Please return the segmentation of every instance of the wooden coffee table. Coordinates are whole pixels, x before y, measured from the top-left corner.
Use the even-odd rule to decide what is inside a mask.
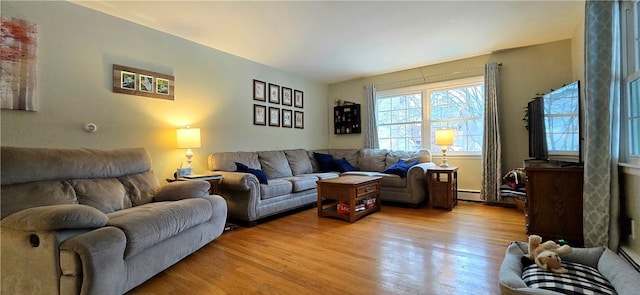
[[[379,194],[380,190],[381,177],[346,175],[335,179],[321,180],[317,181],[318,201],[317,199],[318,217],[333,217],[343,219],[352,223],[370,213],[376,212],[381,210],[381,202]],[[338,205],[349,211],[346,213],[338,212]],[[365,204],[363,209],[357,208],[359,204]],[[328,200],[328,202],[323,201]]]

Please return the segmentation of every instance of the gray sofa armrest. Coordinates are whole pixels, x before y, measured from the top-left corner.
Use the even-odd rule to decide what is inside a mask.
[[[178,181],[172,182],[160,188],[153,197],[154,201],[174,201],[191,198],[201,198],[205,196],[209,195],[210,182],[204,181],[200,181],[195,180],[191,181]]]
[[[217,171],[215,173],[220,173],[224,179],[223,184],[224,190],[230,189],[236,191],[248,191],[254,189],[259,189],[259,182],[256,176],[253,175],[253,174],[241,172]]]
[[[82,282],[60,286],[69,288],[72,285],[78,285],[82,286],[81,294],[123,294],[125,291],[125,282],[122,278],[122,274],[127,272],[124,261],[124,253],[127,243],[125,234],[119,228],[108,226],[91,231],[69,239],[60,245],[60,263],[62,271],[62,278],[73,278]],[[130,273],[130,275],[135,275],[135,273]]]
[[[223,196],[227,203],[229,217],[251,222],[257,219],[257,209],[260,198],[260,191],[261,187],[257,177],[249,173],[221,171],[216,171],[216,173],[222,174],[224,178],[223,185]]]
[[[5,218],[0,222],[1,226],[16,230],[29,231],[48,231],[64,229],[90,229],[104,227],[108,221],[108,217],[102,212],[92,207],[86,205],[72,204],[67,204],[63,205],[56,205],[36,207],[23,210],[10,215]]]

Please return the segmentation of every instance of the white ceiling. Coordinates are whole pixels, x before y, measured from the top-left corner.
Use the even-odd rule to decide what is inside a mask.
[[[262,1],[252,2],[234,1],[85,1],[70,0],[74,3],[174,35],[238,56],[325,83],[332,83],[485,54],[500,50],[549,42],[571,38],[584,16],[584,0],[554,1],[413,1],[409,2],[389,1],[359,1],[349,2],[327,1],[288,1],[284,2]]]

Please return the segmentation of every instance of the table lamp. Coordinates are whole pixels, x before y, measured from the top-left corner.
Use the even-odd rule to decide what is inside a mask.
[[[185,155],[187,159],[187,167],[190,171],[192,161],[193,153],[192,148],[200,148],[201,146],[200,128],[191,128],[189,125],[184,128],[177,128],[177,144],[178,148],[183,148],[187,149]]]
[[[453,145],[454,141],[454,129],[435,129],[435,144],[441,146],[442,150],[443,159],[440,167],[449,167],[446,155],[447,147]]]

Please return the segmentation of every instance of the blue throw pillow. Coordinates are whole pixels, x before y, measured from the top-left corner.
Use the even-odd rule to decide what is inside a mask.
[[[408,163],[401,159],[400,158],[397,163],[393,164],[383,171],[383,173],[392,174],[394,174],[400,176],[401,178],[405,178],[409,169],[413,166],[419,163],[417,162],[419,161],[413,161],[415,162]]]
[[[258,178],[259,182],[264,184],[268,184],[268,180],[266,175],[262,170],[258,169],[249,168],[249,167],[241,163],[235,162],[237,169],[238,172],[250,173],[254,175]]]
[[[328,154],[318,153],[314,152],[313,154],[318,164],[318,169],[319,167],[320,172],[327,172],[332,171],[333,161],[334,159],[332,155]]]
[[[354,171],[358,170],[357,168],[353,166],[344,158],[340,159],[334,159],[332,165],[334,169],[335,170],[342,173],[343,172]]]

